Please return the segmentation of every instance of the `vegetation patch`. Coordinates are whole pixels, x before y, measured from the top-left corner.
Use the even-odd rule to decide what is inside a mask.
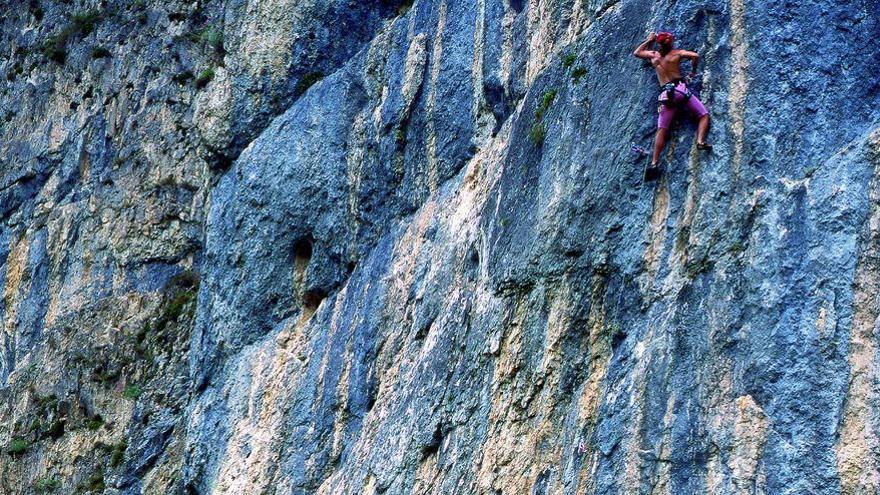
[[[57,35],[48,39],[43,45],[42,51],[45,57],[57,63],[62,64],[66,59],[66,50],[65,46],[67,41],[67,37]]]
[[[576,60],[576,56],[574,53],[570,53],[566,55],[565,55],[562,60],[562,66],[566,68],[571,67],[574,63]]]
[[[45,477],[37,480],[34,484],[34,490],[38,493],[48,493],[53,492],[61,487],[61,482],[55,477]]]
[[[19,456],[23,454],[27,451],[31,444],[26,440],[22,438],[13,438],[8,445],[6,451],[9,455],[14,456]]]
[[[168,350],[168,345],[174,341],[176,337],[166,330],[183,318],[192,319],[200,282],[199,274],[191,270],[185,270],[172,278],[164,289],[171,295],[160,307],[155,318],[144,322],[138,331],[134,334],[136,348],[142,357],[148,361],[152,361],[155,352],[161,353]]]
[[[182,288],[194,290],[198,290],[200,283],[200,277],[198,273],[192,270],[185,270],[170,279],[170,284]]]
[[[213,68],[208,68],[201,72],[196,78],[195,83],[197,88],[201,89],[207,86],[210,81],[214,78],[215,72]]]
[[[184,312],[185,307],[190,303],[194,301],[196,297],[195,289],[179,290],[167,305],[157,321],[155,327],[157,331],[162,332],[167,327],[169,323],[176,322]]]
[[[103,14],[97,10],[91,10],[74,14],[65,28],[58,34],[49,38],[43,43],[42,52],[49,59],[60,64],[65,62],[66,58],[66,46],[69,40],[75,36],[87,36],[93,32],[97,23],[103,18]]]
[[[92,372],[92,381],[99,383],[107,383],[115,381],[119,376],[119,371],[115,369],[110,369],[107,363],[98,363]]]
[[[587,71],[584,67],[577,67],[572,71],[571,76],[575,83],[578,83],[582,77],[586,75]]]
[[[197,41],[215,50],[219,51],[223,50],[223,33],[212,26],[209,26],[197,34]]]
[[[541,102],[536,110],[535,116],[538,120],[542,119],[544,115],[549,108],[552,103],[555,99],[557,95],[557,91],[554,89],[546,90],[542,96]]]
[[[729,249],[729,253],[734,256],[738,255],[739,254],[744,251],[744,247],[741,241],[737,240],[731,245]]]
[[[112,446],[110,457],[110,466],[115,468],[119,466],[122,462],[124,458],[124,455],[128,445],[126,441],[124,440]]]
[[[37,396],[35,399],[35,408],[30,416],[35,418],[30,426],[30,432],[34,434],[38,439],[49,439],[56,440],[64,435],[67,422],[65,411],[62,411],[59,407],[59,402],[57,396],[51,394],[44,397]]]
[[[140,397],[143,393],[142,387],[136,384],[132,384],[125,387],[122,394],[124,398],[131,399],[136,399]]]
[[[685,268],[686,276],[690,279],[694,279],[699,275],[703,273],[709,272],[713,267],[713,263],[706,257],[702,257],[702,258],[695,260],[686,264]]]
[[[87,429],[91,431],[95,431],[99,429],[104,425],[104,421],[101,415],[97,414],[90,418],[89,418],[85,425]]]
[[[535,121],[529,129],[529,138],[535,145],[540,146],[543,144],[547,134],[547,128],[543,122],[543,118],[550,106],[557,96],[557,90],[552,88],[545,91],[542,96],[539,104],[535,111]]]
[[[102,491],[106,488],[105,484],[103,472],[95,472],[88,477],[80,486],[81,490],[92,492],[97,492]]]
[[[531,127],[529,131],[529,137],[533,143],[539,146],[542,145],[546,137],[547,132],[546,128],[544,124],[540,122],[535,122]]]
[[[84,36],[91,34],[94,30],[96,23],[100,21],[103,16],[101,12],[97,10],[91,10],[83,12],[76,13],[71,17],[71,21],[69,29],[72,29],[74,33],[80,34]]]

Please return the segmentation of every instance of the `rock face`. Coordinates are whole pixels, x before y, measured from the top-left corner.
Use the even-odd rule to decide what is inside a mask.
[[[848,2],[423,0],[409,1],[272,0],[56,2],[33,0],[8,8],[0,24],[0,112],[0,346],[0,493],[215,494],[880,494],[880,68],[880,11],[872,0]],[[664,157],[668,168],[660,182],[645,185],[631,143],[649,146],[656,119],[656,79],[631,53],[649,29],[675,30],[681,45],[702,54],[699,95],[711,110],[713,154],[697,153],[689,120],[679,120]]]

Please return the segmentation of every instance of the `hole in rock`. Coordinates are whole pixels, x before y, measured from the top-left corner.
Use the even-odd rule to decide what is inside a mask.
[[[302,300],[304,310],[312,314],[316,311],[322,301],[326,298],[327,294],[326,292],[320,289],[315,289],[304,292]]]
[[[443,440],[443,436],[440,424],[437,424],[431,438],[430,442],[422,448],[423,458],[437,453],[438,452]]]
[[[293,247],[294,253],[294,267],[297,275],[301,275],[305,270],[312,256],[313,250],[313,243],[312,239],[307,237],[308,238],[303,238],[295,242]]]
[[[293,246],[293,293],[297,296],[296,299],[300,298],[305,279],[305,274],[313,253],[313,241],[309,236],[296,241]]]

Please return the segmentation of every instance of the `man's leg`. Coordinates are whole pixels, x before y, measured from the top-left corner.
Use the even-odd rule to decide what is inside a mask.
[[[675,107],[671,105],[665,105],[661,103],[658,109],[658,117],[657,126],[658,128],[655,136],[655,140],[652,158],[652,167],[658,164],[660,155],[666,143],[669,134],[669,130],[675,114]]]
[[[706,144],[706,138],[709,127],[710,122],[710,118],[708,114],[701,116],[698,123],[697,136],[697,144]]]
[[[652,158],[652,166],[656,166],[659,160],[660,155],[666,143],[668,135],[668,129],[664,128],[658,128],[655,136],[655,140]]]
[[[708,111],[699,99],[695,96],[691,96],[687,103],[687,107],[690,113],[699,119],[697,134],[697,143],[700,148],[706,145],[706,137],[709,129],[710,119]]]

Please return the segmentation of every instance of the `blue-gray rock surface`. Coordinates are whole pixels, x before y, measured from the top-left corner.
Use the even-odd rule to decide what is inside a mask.
[[[873,0],[808,2],[593,0],[381,0],[71,1],[18,1],[0,21],[0,128],[0,493],[212,494],[880,494],[880,67],[880,7]],[[666,171],[657,183],[642,182],[643,158],[631,151],[631,142],[649,148],[655,127],[657,86],[652,69],[630,55],[648,31],[673,30],[681,46],[701,53],[698,95],[710,110],[712,154],[696,151],[693,122],[680,118],[664,156]]]

